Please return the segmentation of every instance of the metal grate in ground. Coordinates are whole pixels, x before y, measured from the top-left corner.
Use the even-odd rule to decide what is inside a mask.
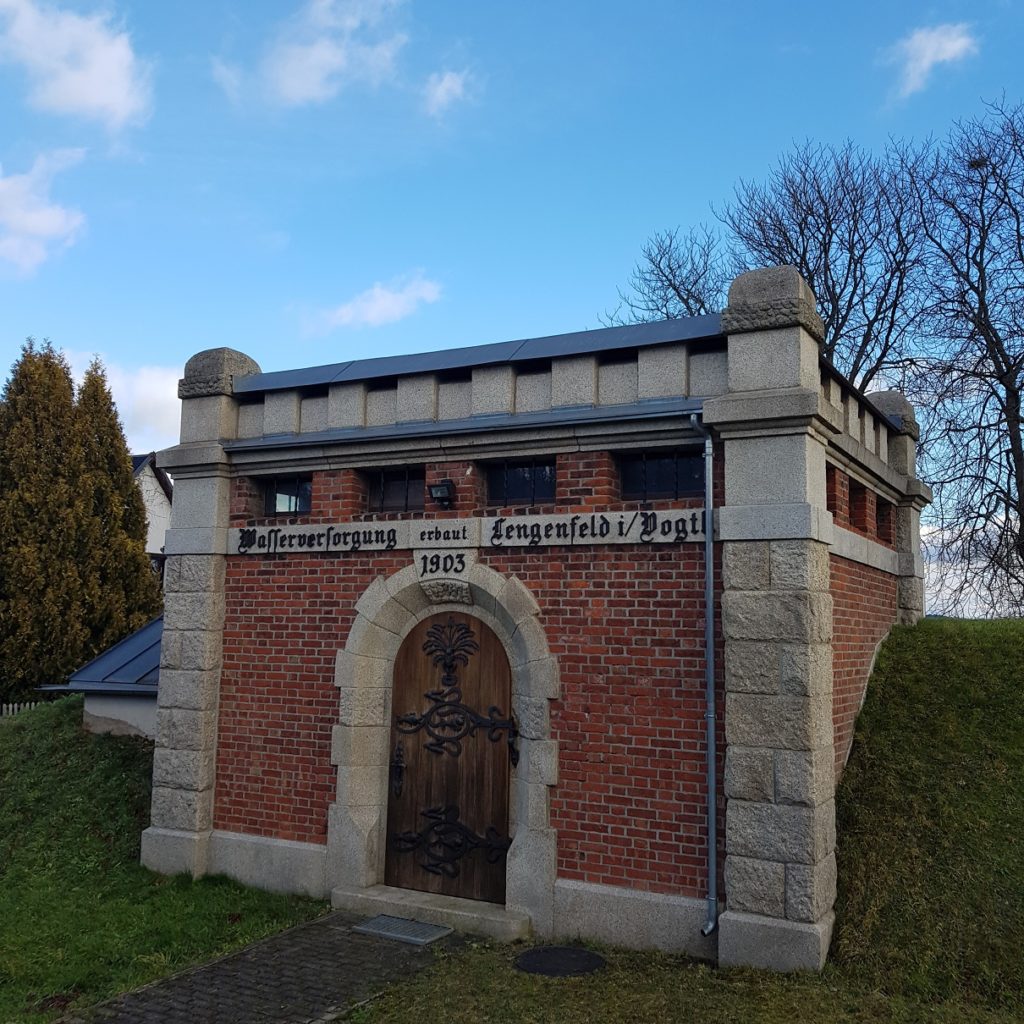
[[[379,915],[351,928],[355,932],[390,939],[418,946],[423,946],[443,938],[452,933],[452,928],[388,915]]]

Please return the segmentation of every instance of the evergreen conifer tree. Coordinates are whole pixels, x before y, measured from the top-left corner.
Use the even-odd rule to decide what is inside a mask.
[[[82,533],[89,514],[88,499],[82,488],[85,454],[79,417],[75,409],[73,380],[66,359],[48,344],[39,346],[27,341],[0,398],[0,697],[25,696],[35,685],[61,681],[82,663],[88,639],[80,558]]]
[[[147,532],[146,516],[141,492],[134,479],[131,458],[101,362],[94,360],[86,372],[78,397],[77,410],[85,457],[83,488],[89,514],[85,521],[81,559],[84,620],[88,636],[86,655],[93,656],[150,620],[159,611],[161,600],[159,581],[152,569],[145,548]]]
[[[148,621],[161,608],[160,586],[145,551],[146,517],[141,495],[133,477],[131,459],[102,366],[96,360],[87,370],[77,401],[68,361],[47,343],[39,346],[29,339],[0,397],[0,697],[29,696],[36,685],[60,682],[96,654]]]

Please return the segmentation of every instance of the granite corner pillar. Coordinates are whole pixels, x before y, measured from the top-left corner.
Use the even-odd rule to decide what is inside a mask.
[[[233,378],[261,372],[259,366],[247,356],[227,347],[201,352],[188,361],[178,389],[182,401],[181,444],[161,453],[161,465],[173,474],[175,482],[170,529],[167,534],[156,747],[154,754],[151,824],[142,835],[141,863],[163,874],[188,873],[197,877],[207,872],[212,828],[218,705],[223,638],[226,535],[229,515],[229,467],[222,443],[237,435],[238,404],[233,395]]]
[[[725,639],[726,813],[725,909],[719,921],[719,964],[790,970],[822,968],[831,938],[836,880],[832,700],[832,606],[829,558],[832,525],[825,494],[825,453],[828,437],[839,428],[835,414],[820,392],[821,325],[812,291],[793,267],[780,267],[744,273],[733,282],[721,323],[728,338],[728,392],[705,403],[704,420],[724,442],[725,502],[719,513],[719,535],[723,545],[723,631]]]

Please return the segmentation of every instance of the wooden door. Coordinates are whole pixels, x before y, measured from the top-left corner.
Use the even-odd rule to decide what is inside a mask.
[[[385,882],[389,885],[498,903],[505,900],[505,863],[508,846],[508,802],[510,766],[518,760],[516,727],[511,713],[511,675],[507,657],[495,634],[482,622],[468,614],[444,612],[424,620],[405,638],[394,665]]]

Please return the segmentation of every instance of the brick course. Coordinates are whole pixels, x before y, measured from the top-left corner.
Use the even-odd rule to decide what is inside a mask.
[[[836,773],[837,781],[848,757],[857,715],[863,702],[873,657],[878,644],[888,633],[897,616],[897,577],[859,563],[833,555],[830,559],[831,582],[830,587],[833,599],[833,719]]]

